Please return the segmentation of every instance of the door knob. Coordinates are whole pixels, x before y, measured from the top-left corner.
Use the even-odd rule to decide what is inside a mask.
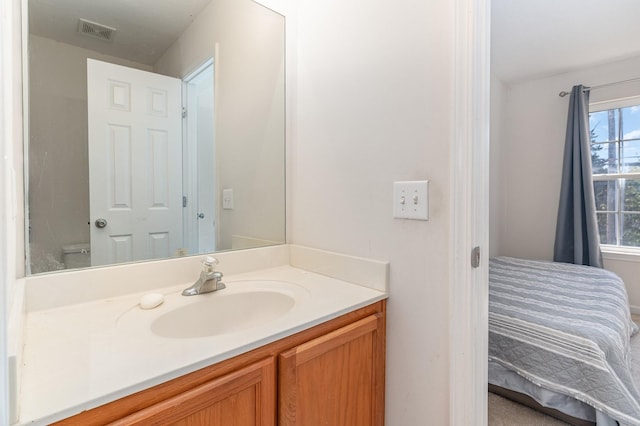
[[[107,225],[107,220],[102,218],[100,218],[95,221],[95,226],[98,228],[105,228]]]
[[[197,217],[200,219],[203,219],[205,217],[204,213],[199,213]]]

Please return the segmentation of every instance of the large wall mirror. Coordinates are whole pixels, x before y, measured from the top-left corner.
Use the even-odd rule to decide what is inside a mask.
[[[277,244],[285,242],[285,156],[284,17],[251,0],[140,0],[134,1],[28,0],[29,28],[28,51],[28,115],[26,122],[28,169],[27,217],[27,269],[31,274]]]

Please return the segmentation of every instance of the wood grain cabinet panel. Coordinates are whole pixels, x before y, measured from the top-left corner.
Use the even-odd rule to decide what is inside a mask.
[[[197,426],[275,426],[275,363],[272,357],[213,380],[188,391],[142,410],[112,423],[113,426],[156,425]]]
[[[279,358],[279,426],[318,426],[322,425],[343,426],[370,426],[383,424],[383,405],[384,368],[381,353],[384,349],[384,337],[382,332],[383,320],[382,315],[372,315],[356,322],[282,353]]]

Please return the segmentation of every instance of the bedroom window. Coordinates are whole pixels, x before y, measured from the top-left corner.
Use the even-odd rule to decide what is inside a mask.
[[[619,246],[640,247],[640,99],[638,105],[615,108],[592,112],[589,115],[590,126],[592,166],[597,216],[601,244]]]

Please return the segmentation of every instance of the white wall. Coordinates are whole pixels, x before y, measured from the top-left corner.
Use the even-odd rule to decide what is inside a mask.
[[[640,260],[637,255],[624,255],[605,253],[603,255],[605,268],[614,272],[625,282],[632,312],[640,315]]]
[[[395,426],[446,425],[449,420],[449,371],[448,308],[450,144],[452,139],[453,19],[453,2],[442,0],[423,1],[405,0],[366,2],[354,0],[296,1],[298,9],[298,39],[296,86],[293,131],[291,193],[291,238],[294,243],[354,255],[391,261],[387,338],[387,424]],[[392,219],[392,181],[430,179],[430,220],[426,222]]]
[[[489,222],[490,257],[497,256],[500,252],[502,222],[500,221],[501,197],[503,182],[501,171],[502,165],[500,161],[500,155],[503,142],[503,125],[505,118],[506,86],[496,76],[492,75],[491,80],[491,86],[490,125],[491,129],[490,140],[490,205]]]
[[[7,168],[2,168],[6,176],[4,182],[7,187],[7,232],[6,237],[8,241],[7,263],[8,285],[8,303],[12,302],[15,289],[14,278],[24,276],[24,201],[22,190],[23,184],[22,103],[22,46],[20,42],[21,38],[21,5],[19,0],[3,1],[6,13],[2,17],[7,33],[3,33],[2,41],[5,46],[3,62],[7,64],[3,71],[7,73],[3,97],[7,116],[2,129],[5,140],[5,154],[4,158]]]
[[[219,48],[215,60],[215,137],[218,192],[215,197],[221,205],[222,189],[229,188],[234,190],[234,210],[218,210],[219,239],[216,245],[217,249],[230,249],[233,235],[282,242],[285,229],[284,140],[285,136],[284,117],[285,108],[284,95],[284,18],[250,0],[215,0],[206,7],[182,35],[155,64],[154,70],[163,74],[183,78],[205,61],[216,55],[215,46]]]
[[[593,86],[637,77],[640,66],[640,57],[626,60],[592,67],[545,78],[513,84],[507,87],[503,105],[503,114],[498,127],[494,126],[491,132],[498,132],[501,140],[498,146],[498,163],[490,166],[499,168],[500,178],[492,183],[491,191],[498,194],[499,199],[494,205],[499,205],[498,211],[492,211],[492,221],[501,224],[497,246],[499,250],[497,254],[536,259],[552,260],[560,187],[560,181],[568,105],[568,97],[558,97],[559,91],[569,91],[574,84]],[[632,263],[605,257],[605,267],[624,276],[632,304],[640,307],[640,263]],[[601,100],[605,97],[614,96],[625,88],[618,86],[614,90],[593,90],[590,101]]]
[[[23,239],[23,199],[20,189],[22,185],[22,90],[21,63],[21,6],[19,0],[1,1],[0,8],[0,79],[2,86],[0,90],[0,161],[2,165],[0,169],[0,336],[0,424],[8,424],[17,414],[15,404],[15,392],[11,391],[10,380],[16,387],[15,376],[10,379],[10,370],[15,374],[15,369],[9,369],[9,355],[15,355],[16,343],[9,340],[8,334],[16,335],[15,323],[9,324],[10,313],[18,309],[16,301],[19,291],[16,278],[24,274]]]

